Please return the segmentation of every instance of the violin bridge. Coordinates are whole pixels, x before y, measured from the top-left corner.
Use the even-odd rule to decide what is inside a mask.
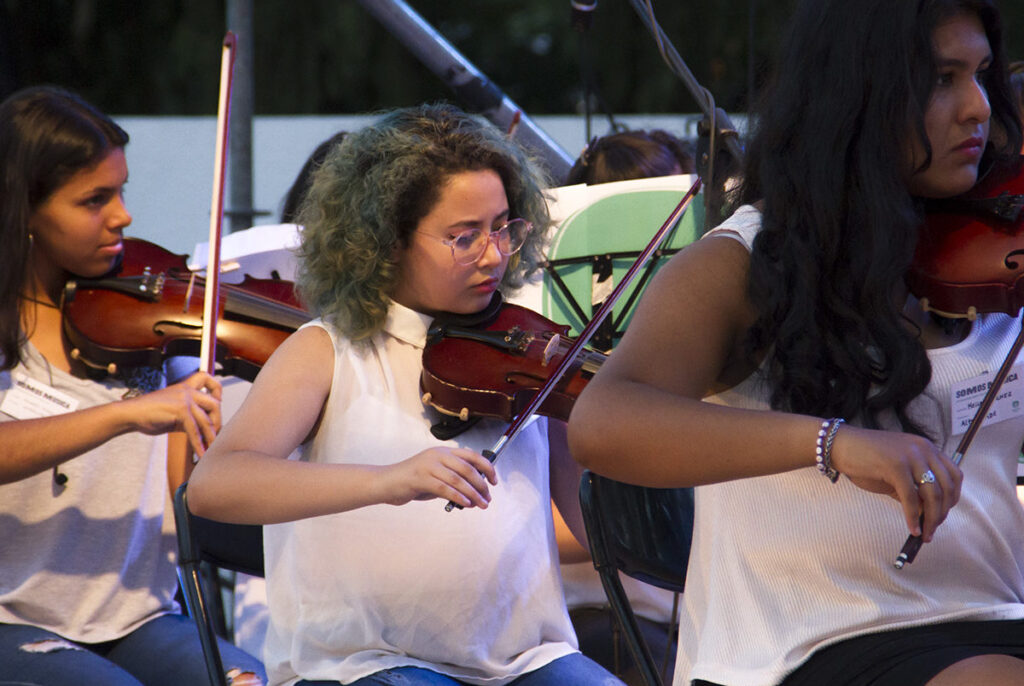
[[[196,276],[195,272],[193,272],[190,277],[184,300],[183,312],[188,312],[192,295],[194,291],[194,288]]]
[[[542,354],[542,365],[546,367],[560,346],[560,334],[554,333],[548,342]]]

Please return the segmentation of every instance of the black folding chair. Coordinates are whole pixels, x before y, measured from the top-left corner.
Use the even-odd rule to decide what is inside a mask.
[[[631,655],[646,686],[662,686],[663,680],[642,634],[618,575],[619,571],[643,582],[678,593],[683,591],[692,535],[694,516],[693,488],[657,489],[621,483],[587,471],[583,474],[580,487],[580,503],[594,565],[599,574],[613,614],[619,623]]]
[[[211,602],[203,587],[201,563],[205,562],[215,567],[262,577],[264,573],[262,526],[227,524],[192,515],[187,507],[187,482],[177,489],[174,499],[174,511],[179,553],[178,572],[188,611],[196,623],[211,685],[216,686],[229,686],[216,639],[218,632],[211,607],[221,607],[220,602]]]

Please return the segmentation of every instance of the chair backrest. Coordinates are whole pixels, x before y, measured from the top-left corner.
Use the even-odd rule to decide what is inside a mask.
[[[647,686],[661,686],[668,675],[660,673],[645,642],[618,575],[620,571],[643,582],[678,593],[683,592],[692,534],[694,511],[693,490],[688,488],[670,489],[647,488],[618,482],[585,470],[580,483],[580,503],[594,565],[599,574],[612,611],[623,631],[627,646],[642,679]]]
[[[665,188],[670,183],[680,185],[682,192],[689,188],[688,177],[680,176],[619,182],[590,187],[593,193],[609,193],[583,205],[561,220],[551,239],[543,282],[542,315],[571,327],[571,336],[579,333],[614,286],[620,282],[648,242],[679,202],[681,191]],[[614,347],[629,323],[639,295],[653,275],[670,256],[698,238],[703,221],[702,199],[698,197],[664,240],[659,251],[648,263],[637,279],[624,293],[605,322],[608,331],[595,336],[593,346],[604,351]]]
[[[211,684],[215,686],[228,686],[224,671],[210,609],[211,605],[203,591],[200,563],[207,562],[215,566],[255,576],[264,576],[262,526],[226,524],[193,515],[187,507],[187,482],[177,489],[174,499],[174,514],[177,532],[179,576],[187,607],[196,624]]]
[[[580,500],[595,562],[598,555],[605,556],[603,562],[636,579],[671,591],[682,592],[688,563],[694,516],[693,488],[662,489],[642,487],[623,483],[586,471],[581,482]],[[598,551],[593,550],[597,542]]]
[[[175,495],[174,511],[178,534],[179,551],[182,561],[186,558],[208,562],[219,567],[260,577],[264,576],[264,568],[262,526],[255,525],[228,524],[193,515],[187,508],[187,483],[180,486]],[[182,533],[191,533],[187,537]]]

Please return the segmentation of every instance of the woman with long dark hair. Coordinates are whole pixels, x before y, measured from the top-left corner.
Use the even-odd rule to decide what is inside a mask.
[[[1016,497],[1015,478],[1024,420],[1013,414],[981,427],[962,466],[949,458],[965,430],[953,417],[969,409],[963,389],[985,383],[1002,361],[1020,329],[1020,319],[997,313],[956,321],[924,310],[905,284],[929,201],[963,195],[990,169],[1018,165],[1022,125],[1010,91],[997,8],[987,0],[923,0],[919,2],[805,0],[796,11],[775,82],[767,88],[746,156],[740,206],[726,222],[672,259],[653,282],[621,343],[578,400],[569,425],[574,457],[609,477],[652,486],[697,486],[695,532],[687,579],[675,684],[1013,684],[1024,682],[1024,516]],[[921,534],[925,543],[915,563],[895,570],[893,562],[908,534]]]
[[[203,372],[166,388],[161,370],[125,369],[100,379],[74,356],[63,332],[62,293],[68,278],[96,278],[110,271],[124,251],[123,232],[132,220],[122,199],[128,173],[125,156],[128,134],[99,110],[75,95],[50,86],[17,91],[0,105],[0,317],[0,682],[60,685],[132,686],[206,682],[206,671],[194,624],[175,604],[174,538],[167,518],[168,488],[185,473],[186,441],[201,455],[220,425],[220,383]],[[221,648],[237,685],[262,683],[263,670],[258,661],[223,641]]]

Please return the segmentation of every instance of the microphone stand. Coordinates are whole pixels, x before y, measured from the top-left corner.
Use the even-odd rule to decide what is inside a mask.
[[[720,214],[724,200],[724,183],[735,172],[744,157],[736,130],[726,112],[720,108],[715,107],[713,98],[708,90],[701,86],[654,18],[649,0],[628,0],[654,37],[660,52],[673,73],[679,77],[696,101],[704,116],[698,127],[698,155],[697,164],[700,175],[705,181],[705,231],[710,227],[710,221],[721,219]],[[724,157],[716,173],[716,158],[720,154]]]
[[[362,7],[382,24],[426,66],[454,90],[470,111],[481,113],[494,124],[506,131],[540,158],[553,178],[564,179],[573,164],[572,157],[531,120],[519,107],[450,44],[403,0],[358,0]]]

